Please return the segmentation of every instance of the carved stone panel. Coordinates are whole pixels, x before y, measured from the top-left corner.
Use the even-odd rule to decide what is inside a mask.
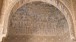
[[[63,14],[56,8],[52,5],[48,5],[44,3],[39,3],[41,4],[37,3],[34,4],[30,3],[32,4],[27,4],[18,9],[17,10],[16,12],[11,14],[9,20],[8,34],[11,35],[38,35],[51,36],[62,35],[68,32],[68,25],[66,20]]]
[[[3,42],[63,42],[61,41],[65,42],[69,42],[70,41],[69,37],[70,39],[69,33],[69,29],[67,21],[64,16],[61,12],[62,11],[60,11],[55,7],[52,5],[51,5],[44,3],[38,2],[34,2],[36,3],[29,3],[25,4],[21,7],[18,9],[17,10],[15,13],[10,14],[8,25],[8,27],[7,36]]]

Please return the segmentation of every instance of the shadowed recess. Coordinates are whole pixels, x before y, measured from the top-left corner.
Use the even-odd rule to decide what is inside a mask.
[[[3,42],[55,42],[57,39],[57,42],[62,42],[62,40],[65,41],[67,40],[67,42],[70,40],[68,40],[69,36],[69,30],[67,21],[65,17],[61,12],[62,11],[60,11],[55,7],[52,5],[47,4],[42,2],[35,2],[31,3],[25,4],[23,6],[18,9],[17,10],[15,13],[10,14],[8,25],[8,31],[7,36]],[[51,40],[54,39],[54,41]],[[64,38],[65,36],[65,40]]]
[[[57,8],[52,5],[44,4],[46,3],[42,3],[38,2],[40,3],[35,2],[35,3],[26,4],[20,8],[19,9],[18,8],[16,12],[10,15],[9,24],[8,31],[11,31],[7,33],[10,35],[13,35],[11,34],[16,35],[38,35],[51,36],[62,35],[67,32],[68,32],[68,25],[66,20],[64,16]]]

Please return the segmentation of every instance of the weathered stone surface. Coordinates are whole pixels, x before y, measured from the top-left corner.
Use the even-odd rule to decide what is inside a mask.
[[[62,13],[61,14],[63,13],[66,13],[66,14],[64,14],[66,16],[66,18],[68,18],[69,16],[68,16],[70,14],[71,17],[70,17],[70,19],[67,19],[65,20],[65,17],[63,18],[61,15],[62,18],[59,17],[60,19],[59,19],[60,21],[58,21],[59,20],[54,18],[55,20],[52,19],[50,20],[51,22],[56,20],[56,22],[53,23],[49,23],[49,21],[46,20],[49,20],[49,18],[52,18],[49,15],[42,16],[40,15],[40,18],[37,23],[34,23],[32,19],[34,19],[34,21],[37,21],[37,18],[39,18],[39,16],[37,17],[34,15],[35,17],[32,16],[30,17],[29,15],[27,18],[29,17],[31,20],[27,20],[31,22],[28,22],[28,23],[23,23],[23,22],[21,22],[21,20],[23,21],[23,18],[25,18],[22,15],[21,18],[19,17],[20,20],[19,21],[17,19],[18,23],[13,23],[13,22],[10,22],[13,23],[13,25],[11,25],[12,27],[11,29],[9,29],[9,31],[8,32],[11,30],[11,33],[9,35],[12,35],[13,34],[13,36],[11,37],[5,38],[8,39],[7,42],[11,42],[11,40],[9,41],[9,38],[12,39],[12,37],[14,38],[19,38],[17,41],[16,41],[16,39],[13,39],[13,41],[12,42],[19,42],[20,38],[21,38],[21,41],[20,42],[22,41],[23,42],[26,38],[23,36],[25,39],[24,40],[22,40],[22,37],[21,37],[22,35],[32,35],[37,37],[32,37],[33,38],[32,41],[30,39],[29,42],[31,41],[31,42],[37,42],[38,36],[40,38],[40,40],[42,39],[40,37],[42,37],[43,38],[44,36],[49,36],[50,38],[49,40],[47,39],[49,41],[50,40],[51,42],[56,42],[56,41],[61,39],[61,41],[60,42],[62,42],[62,40],[63,40],[63,42],[66,41],[66,42],[72,42],[70,40],[67,40],[67,36],[68,36],[68,39],[69,39],[69,36],[68,35],[70,34],[69,34],[67,29],[68,29],[67,22],[68,22],[68,24],[70,24],[69,26],[69,31],[71,36],[70,36],[71,39],[72,38],[76,35],[76,28],[75,28],[76,26],[75,25],[76,25],[75,21],[76,21],[75,17],[76,18],[76,15],[75,14],[76,12],[75,11],[76,11],[75,7],[76,7],[75,4],[76,4],[76,1],[75,0],[43,0],[42,2],[44,1],[44,2],[47,2],[47,3],[50,2],[50,3],[53,3],[55,5],[57,4],[57,6],[55,6],[56,8],[60,9],[60,11],[62,11]],[[21,6],[23,3],[26,3],[32,0],[21,0],[20,2],[19,0],[0,0],[0,33],[1,35],[0,35],[0,42],[3,36],[4,37],[4,35],[6,35],[7,34],[7,28],[6,27],[7,27],[8,18],[12,8],[14,10],[17,9],[18,7]],[[24,27],[31,28],[27,30],[29,33],[26,32],[26,31],[23,31],[26,30],[26,29],[23,30]],[[42,13],[45,13],[46,14],[47,12],[45,12],[45,11],[48,11],[44,9],[45,10],[44,12],[40,13],[40,14],[44,15]],[[23,12],[19,11],[20,13],[17,13],[17,15],[19,15],[20,16],[19,14],[22,13],[23,14]],[[70,22],[68,21],[66,22],[66,20],[70,20],[71,19],[71,22],[72,24],[70,24]],[[16,28],[17,27],[13,28],[13,26],[15,26],[15,25],[18,26],[19,25],[19,27]],[[33,10],[39,10],[39,9],[31,9],[31,11]],[[49,29],[48,27],[50,27],[50,25],[51,25],[52,28]],[[39,29],[35,29],[36,26],[37,26],[37,28],[40,27]],[[27,26],[23,26],[24,24],[27,24]],[[49,17],[48,19],[43,19],[43,18],[46,18]],[[33,30],[30,30],[32,28],[34,27],[34,29]],[[27,13],[30,15],[30,13],[26,12]],[[39,15],[36,12],[35,14]],[[62,28],[61,25],[65,28]],[[18,2],[18,4],[14,4]],[[44,30],[40,28],[44,28]],[[62,36],[63,35],[66,34],[65,36]],[[54,37],[50,37],[50,36],[54,36]],[[59,36],[58,38],[56,38],[57,36]],[[36,41],[33,40],[34,38]],[[37,0],[37,1],[40,1],[40,0]],[[41,7],[44,5],[41,5]],[[25,6],[25,7],[28,7],[28,6]],[[13,7],[16,7],[16,8],[13,8]],[[14,20],[11,20],[11,21],[14,21]],[[46,22],[43,22],[43,21],[46,21]],[[52,24],[55,26],[52,26]],[[75,32],[72,32],[72,30]],[[18,37],[15,37],[17,35]],[[26,36],[26,37],[29,37],[29,36]],[[62,39],[65,38],[65,40]],[[51,40],[54,39],[54,41]],[[1,13],[1,11],[3,12]],[[54,17],[53,15],[52,17]],[[33,17],[33,18],[31,18],[31,17]],[[34,19],[36,17],[36,19]],[[39,20],[41,21],[39,22]],[[33,24],[32,26],[31,24]],[[66,25],[64,25],[65,23]],[[44,27],[46,27],[45,29]],[[67,29],[65,29],[67,27]],[[48,28],[47,30],[46,28]],[[12,31],[12,30],[14,30],[14,31]],[[14,34],[13,32],[15,32]],[[61,38],[59,38],[61,36]],[[47,42],[44,40],[45,42]],[[29,8],[27,9],[28,10]],[[23,10],[26,11],[26,10]],[[33,13],[33,12],[30,12]],[[19,32],[22,31],[22,32]],[[67,11],[69,11],[67,12]],[[58,16],[60,16],[58,15]],[[17,18],[19,18],[17,17]],[[51,24],[49,25],[49,24]],[[71,26],[71,25],[73,25]],[[57,27],[55,28],[55,27]],[[33,30],[35,30],[33,31]],[[19,35],[21,35],[19,36]],[[35,1],[35,0],[34,0]],[[18,1],[19,1],[19,2]],[[55,4],[54,3],[55,3]],[[49,10],[49,9],[48,9]],[[41,11],[40,11],[41,12]],[[25,12],[24,12],[25,13]],[[68,13],[69,12],[69,13]],[[16,14],[16,13],[15,14]],[[59,13],[60,14],[60,13]],[[66,15],[67,14],[67,15]],[[27,16],[27,15],[26,15]],[[22,18],[23,17],[23,18]],[[62,18],[63,18],[63,19]],[[62,24],[63,23],[63,24]],[[38,26],[37,25],[38,25]],[[42,25],[42,26],[41,26]],[[35,26],[35,27],[34,26]],[[9,27],[10,28],[10,27]],[[12,29],[13,28],[13,29]],[[12,30],[11,29],[12,29]],[[28,31],[29,30],[29,31]],[[30,31],[30,32],[29,31]],[[39,32],[40,31],[40,32]],[[52,32],[51,32],[52,31]],[[61,32],[62,31],[62,32]],[[49,33],[50,32],[50,33]],[[50,35],[51,34],[51,35]],[[15,36],[14,36],[15,35]],[[50,36],[49,36],[50,35]],[[43,36],[43,37],[42,37]],[[56,36],[56,37],[55,37]],[[66,37],[66,38],[65,37]],[[27,41],[28,41],[28,40]],[[38,40],[39,41],[39,40]],[[42,41],[41,41],[42,42]],[[59,41],[58,42],[59,42]]]
[[[67,32],[68,32],[68,27],[67,22],[65,18],[61,12],[53,6],[51,5],[47,5],[44,3],[42,3],[38,4],[40,3],[37,3],[33,4],[29,4],[25,5],[20,8],[14,13],[10,15],[9,23],[8,32],[8,33],[12,35],[12,34],[15,35],[40,35],[51,36],[62,35]]]
[[[68,38],[70,38],[69,34],[69,30],[67,22],[64,16],[57,8],[52,5],[50,5],[43,3],[29,3],[31,4],[26,4],[21,7],[22,8],[17,9],[17,11],[16,12],[11,14],[9,18],[9,22],[7,23],[9,23],[8,28],[8,33],[6,38],[4,38],[2,42],[73,42]]]

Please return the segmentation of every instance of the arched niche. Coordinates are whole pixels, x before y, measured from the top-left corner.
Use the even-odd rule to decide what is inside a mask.
[[[66,39],[66,42],[69,42],[70,38],[69,40],[70,35],[69,30],[69,26],[66,18],[61,11],[56,8],[55,6],[45,3],[46,2],[36,1],[38,2],[33,2],[25,4],[19,8],[14,12],[11,11],[11,14],[9,16],[8,22],[7,35],[4,42],[23,42],[25,41],[30,42],[38,42],[36,41],[40,42],[44,41],[44,42],[48,41],[49,42],[55,42],[57,39],[57,42],[59,42],[63,41],[64,42]],[[13,38],[16,38],[14,39],[13,40],[13,41],[10,40]],[[32,41],[30,40],[32,37]],[[20,38],[21,41],[19,41]],[[51,40],[54,39],[54,41]],[[65,40],[64,38],[65,36]],[[41,40],[42,39],[44,40]]]
[[[16,9],[17,8],[16,6],[18,5],[18,3],[22,5],[19,5],[19,7],[18,8],[21,7],[23,5],[23,1],[25,5],[26,3],[35,2],[35,1],[41,1],[41,2],[44,2],[52,5],[55,6],[56,8],[59,9],[64,15],[68,23],[69,26],[69,33],[70,33],[70,37],[71,39],[75,39],[75,31],[74,31],[74,28],[75,28],[75,22],[74,22],[73,16],[71,15],[72,13],[70,12],[70,10],[68,9],[68,7],[66,7],[67,6],[62,3],[62,2],[59,1],[59,0],[48,0],[48,1],[47,0],[45,1],[44,0],[30,0],[28,1],[28,0],[18,0],[18,1],[16,1],[15,3],[13,3],[13,5],[11,5],[11,7],[9,10],[6,14],[4,14],[5,19],[3,20],[4,22],[3,23],[4,23],[3,28],[5,30],[3,32],[4,34],[7,34],[7,24],[8,24],[8,18],[9,18],[9,16],[11,14],[11,10],[13,12],[13,9]],[[25,1],[25,2],[24,1]],[[16,8],[15,8],[16,7]],[[15,11],[15,10],[14,11]]]
[[[5,19],[4,21],[3,19],[4,23],[4,27],[3,25],[4,32],[3,30],[4,34],[7,34],[7,29],[8,19],[11,11],[13,11],[13,8],[15,12],[15,8],[16,9],[22,6],[24,4],[29,3],[35,1],[41,1],[52,5],[59,9],[64,15],[66,19],[68,22],[69,27],[70,37],[71,39],[75,39],[75,30],[74,32],[75,25],[74,24],[76,23],[72,22],[75,20],[71,17],[74,17],[70,14],[72,14],[69,10],[63,3],[58,0],[49,0],[51,1],[47,0],[49,1],[39,0],[31,0],[27,1],[27,0],[26,1],[20,0],[21,1],[16,1],[11,7],[7,13],[9,13],[4,15]],[[20,4],[22,5],[19,5]],[[18,6],[19,6],[19,7],[18,7]]]

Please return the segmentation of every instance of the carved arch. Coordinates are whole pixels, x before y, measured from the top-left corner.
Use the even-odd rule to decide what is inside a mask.
[[[69,30],[71,38],[72,39],[74,39],[75,35],[74,32],[73,28],[74,30],[74,28],[73,24],[74,26],[71,14],[65,5],[58,0],[51,0],[47,1],[41,0],[39,1],[44,2],[52,5],[59,9],[64,15],[67,21],[69,26]],[[19,8],[16,6],[19,4],[22,4],[18,7],[20,7],[24,4],[32,2],[38,1],[40,0],[34,0],[25,2],[21,0],[19,1],[17,1],[15,5],[11,7],[13,8],[10,9],[10,13],[11,13],[12,10],[14,13],[15,9]],[[9,16],[6,18],[8,20],[10,14],[7,15]],[[7,30],[8,29],[4,30],[7,31]],[[6,22],[4,23],[6,24]],[[6,27],[8,26],[4,26]],[[8,25],[8,22],[7,23]],[[6,31],[6,33],[7,33],[7,32]]]

